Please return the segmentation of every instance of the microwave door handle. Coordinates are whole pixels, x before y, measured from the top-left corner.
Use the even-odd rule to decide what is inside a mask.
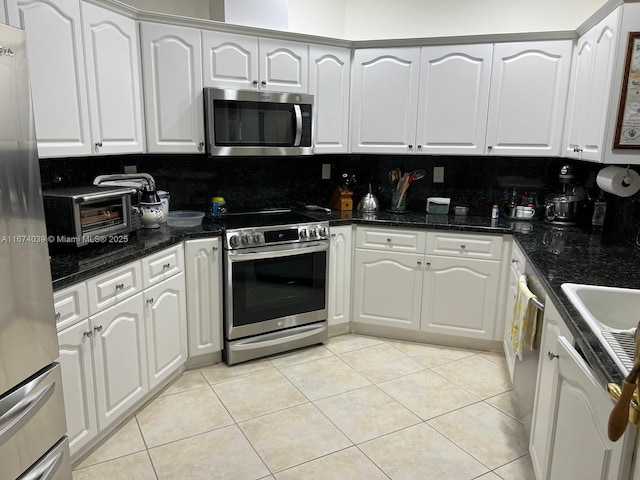
[[[296,134],[293,145],[294,147],[300,146],[301,139],[302,135],[302,112],[299,104],[294,104],[294,111],[296,123]]]

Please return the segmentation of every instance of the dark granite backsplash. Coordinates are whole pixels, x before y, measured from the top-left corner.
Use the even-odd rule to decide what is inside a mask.
[[[319,155],[296,157],[223,157],[209,158],[204,155],[172,155],[146,154],[116,156],[45,159],[40,160],[43,188],[91,184],[96,175],[108,173],[122,173],[125,165],[136,165],[138,172],[150,173],[155,179],[158,188],[170,192],[171,209],[193,209],[208,211],[212,195],[223,196],[231,212],[273,207],[295,207],[306,204],[327,205],[342,173],[355,174],[358,182],[354,190],[354,206],[367,190],[369,182],[383,209],[390,208],[391,187],[386,176],[391,169],[399,167],[403,172],[421,168],[427,171],[425,178],[414,183],[408,193],[408,210],[425,212],[427,196],[451,197],[451,204],[471,207],[470,215],[489,216],[492,204],[497,203],[502,207],[508,200],[514,188],[519,196],[525,192],[541,206],[547,194],[561,191],[558,175],[561,165],[569,162],[576,167],[578,184],[585,186],[591,197],[599,195],[594,178],[603,165],[555,158],[469,157],[402,155]],[[640,194],[627,199],[604,195],[609,205],[602,240],[613,243],[622,240],[633,243],[640,226]],[[444,166],[444,183],[432,183],[433,166]],[[331,164],[331,180],[321,180],[322,164]],[[590,218],[589,203],[585,202],[580,213],[586,225]]]

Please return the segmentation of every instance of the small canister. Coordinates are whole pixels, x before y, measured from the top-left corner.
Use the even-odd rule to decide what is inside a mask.
[[[212,197],[212,207],[211,212],[213,217],[216,217],[224,215],[228,213],[226,203],[223,197]]]

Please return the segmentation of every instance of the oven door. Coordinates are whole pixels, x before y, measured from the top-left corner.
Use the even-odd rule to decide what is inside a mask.
[[[225,312],[227,341],[267,333],[320,321],[327,320],[327,278],[328,242],[321,241],[301,244],[281,245],[248,250],[226,251],[226,283]]]

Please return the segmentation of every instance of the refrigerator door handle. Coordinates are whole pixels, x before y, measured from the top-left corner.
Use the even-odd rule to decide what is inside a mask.
[[[60,451],[56,456],[52,458],[47,460],[43,465],[39,465],[35,470],[23,476],[20,480],[48,480],[53,479],[60,466],[62,463],[64,452]]]
[[[0,446],[6,441],[38,412],[41,407],[53,394],[55,383],[50,383],[41,388],[37,389],[46,377],[46,374],[33,380],[0,401]]]

